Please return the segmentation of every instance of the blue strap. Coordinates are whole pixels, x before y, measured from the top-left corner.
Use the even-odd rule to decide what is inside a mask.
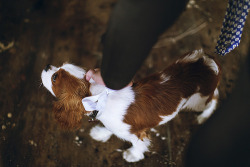
[[[221,33],[217,42],[217,45],[215,51],[218,54],[223,55],[223,56],[231,51],[236,47],[239,45],[241,38],[242,33],[245,23],[250,7],[250,0],[229,0],[226,13],[225,16],[221,30]]]

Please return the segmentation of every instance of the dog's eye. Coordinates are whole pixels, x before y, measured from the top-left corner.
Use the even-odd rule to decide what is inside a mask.
[[[55,82],[58,75],[56,72],[54,75],[53,73],[52,80],[54,82]]]

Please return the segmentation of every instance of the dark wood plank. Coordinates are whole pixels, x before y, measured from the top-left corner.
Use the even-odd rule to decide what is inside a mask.
[[[199,126],[196,121],[197,113],[187,112],[181,113],[174,119],[165,125],[155,128],[156,131],[150,133],[153,144],[150,153],[146,153],[146,159],[137,163],[128,163],[123,160],[121,153],[115,149],[126,149],[131,145],[113,136],[107,143],[100,143],[90,139],[89,131],[96,123],[89,124],[86,117],[83,121],[81,129],[73,132],[62,131],[55,122],[51,110],[53,98],[44,88],[40,87],[41,82],[40,77],[41,72],[45,65],[49,63],[59,65],[66,61],[88,68],[99,67],[101,59],[101,52],[100,39],[105,30],[108,19],[116,0],[91,0],[51,1],[47,0],[23,1],[12,0],[0,2],[0,42],[6,46],[12,42],[14,45],[4,51],[0,49],[0,146],[1,150],[0,159],[0,166],[115,166],[151,167],[156,166],[182,167],[185,154],[185,150],[192,135]],[[186,10],[173,26],[162,35],[162,39],[174,38],[190,28],[194,29],[202,23],[206,23],[205,27],[193,34],[189,34],[175,42],[168,40],[163,47],[153,49],[151,53],[136,76],[137,79],[162,69],[175,60],[185,52],[203,47],[208,52],[213,52],[216,40],[219,34],[226,7],[226,2],[216,1],[194,1],[196,6],[192,6]],[[246,56],[250,42],[249,33],[250,23],[248,19],[239,50],[238,48],[227,57],[219,58],[224,70],[220,88],[221,99],[226,99],[232,88],[237,75],[238,65]]]

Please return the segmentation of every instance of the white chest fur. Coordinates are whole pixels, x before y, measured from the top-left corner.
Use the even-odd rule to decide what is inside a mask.
[[[111,92],[113,93],[108,94],[105,107],[100,109],[100,110],[96,118],[102,122],[106,128],[119,137],[124,139],[124,136],[131,135],[129,132],[130,128],[130,125],[124,123],[123,120],[127,110],[130,105],[130,104],[134,102],[135,96],[133,91],[131,87],[127,87],[125,88],[117,91]],[[99,88],[98,93],[100,89],[101,88],[97,85],[93,85],[91,91],[92,94],[96,93],[96,89],[94,88]],[[104,86],[103,89],[105,89]]]
[[[126,87],[124,89],[110,93],[108,96],[105,107],[98,112],[97,119],[99,120],[103,123],[105,127],[101,127],[97,126],[91,129],[90,134],[93,139],[104,142],[108,140],[112,134],[112,133],[118,137],[124,140],[131,142],[133,146],[127,150],[123,152],[123,157],[126,161],[131,162],[135,162],[140,160],[144,158],[144,154],[143,153],[148,150],[148,146],[150,145],[150,140],[148,139],[143,140],[143,141],[138,139],[138,138],[135,134],[131,134],[130,131],[130,125],[127,124],[123,122],[124,116],[126,113],[129,106],[133,103],[135,99],[135,95],[131,87]]]

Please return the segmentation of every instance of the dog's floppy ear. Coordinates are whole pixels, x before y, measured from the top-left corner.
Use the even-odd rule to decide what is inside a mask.
[[[81,124],[81,120],[84,113],[84,108],[83,108],[81,100],[76,99],[72,97],[63,97],[65,98],[61,98],[54,102],[53,110],[55,118],[60,125],[63,129],[75,129],[79,128]]]

